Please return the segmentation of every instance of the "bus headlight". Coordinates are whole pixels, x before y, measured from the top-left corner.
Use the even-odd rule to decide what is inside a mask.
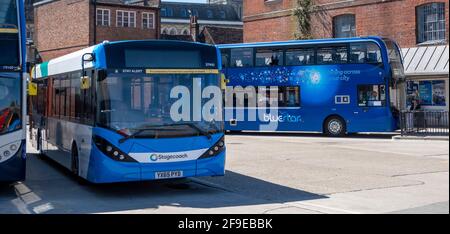
[[[225,137],[223,137],[217,142],[201,156],[199,159],[203,159],[213,157],[224,151],[225,147]]]
[[[17,142],[10,143],[6,145],[0,147],[0,163],[5,161],[16,155],[19,150],[21,143],[21,141],[15,141]]]
[[[110,158],[116,161],[125,162],[137,162],[137,161],[116,147],[105,139],[99,136],[95,136],[94,135],[93,140],[94,143],[101,152]]]

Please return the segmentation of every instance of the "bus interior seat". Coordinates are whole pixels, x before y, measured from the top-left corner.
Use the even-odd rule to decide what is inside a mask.
[[[378,61],[377,57],[377,53],[369,52],[368,55],[368,62],[376,62]]]

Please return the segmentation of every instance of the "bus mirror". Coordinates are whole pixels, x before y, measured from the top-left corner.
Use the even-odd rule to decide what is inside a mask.
[[[227,83],[231,82],[226,78],[224,74],[222,72],[221,77],[221,89],[225,90],[227,85]]]
[[[83,62],[89,62],[94,61],[94,55],[91,53],[87,53],[83,55],[82,58]]]
[[[28,95],[31,96],[37,96],[37,84],[33,82],[29,82],[28,85]]]
[[[81,83],[80,88],[83,90],[89,89],[90,87],[90,77],[88,76],[82,76],[81,79]]]

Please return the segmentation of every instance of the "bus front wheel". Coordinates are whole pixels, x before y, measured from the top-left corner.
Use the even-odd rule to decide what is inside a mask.
[[[71,154],[71,171],[74,176],[75,176],[78,183],[78,184],[83,185],[87,185],[87,181],[81,177],[80,178],[79,169],[79,164],[78,149],[76,145],[76,143],[74,143],[72,147]]]
[[[346,126],[345,122],[341,117],[337,116],[332,116],[328,118],[327,119],[324,124],[324,133],[329,136],[336,137],[340,136],[344,136],[346,132]]]

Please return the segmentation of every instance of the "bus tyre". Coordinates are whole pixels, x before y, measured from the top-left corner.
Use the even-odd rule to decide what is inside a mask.
[[[329,136],[335,137],[344,136],[346,132],[346,125],[344,120],[340,117],[336,116],[331,116],[333,117],[329,117],[325,122],[324,127],[324,133]]]
[[[79,164],[78,149],[76,145],[77,144],[73,144],[71,152],[71,170],[72,174],[76,177],[77,182],[81,185],[85,185],[86,183],[86,181],[82,178],[80,177],[79,172]]]

